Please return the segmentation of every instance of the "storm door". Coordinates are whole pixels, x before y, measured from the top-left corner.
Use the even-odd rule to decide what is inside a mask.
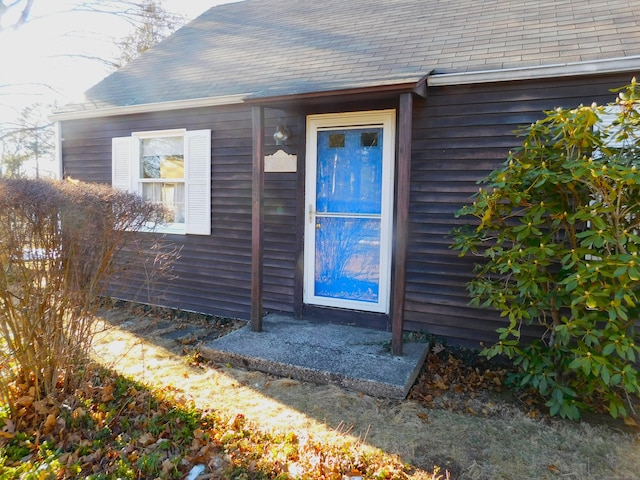
[[[393,197],[393,180],[395,111],[382,111],[350,114],[308,116],[307,142],[305,256],[304,301],[308,304],[384,313],[389,312]]]

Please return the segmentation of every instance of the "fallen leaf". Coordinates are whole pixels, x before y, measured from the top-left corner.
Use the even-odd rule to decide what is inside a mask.
[[[168,476],[175,468],[174,462],[169,459],[167,459],[163,461],[162,466],[162,472],[166,475]]]
[[[49,406],[45,400],[41,400],[39,401],[35,401],[33,404],[36,413],[40,415],[44,415],[48,414],[50,410]]]
[[[44,432],[46,434],[50,433],[52,429],[56,426],[57,422],[57,420],[56,415],[52,414],[49,414],[46,419],[43,426]]]
[[[228,423],[227,426],[232,429],[237,430],[239,430],[242,426],[244,422],[244,415],[242,414],[237,414],[236,416],[231,418]]]
[[[83,418],[86,414],[86,410],[80,407],[77,407],[72,413],[72,417],[75,421],[76,420]]]
[[[139,443],[144,446],[146,446],[150,444],[155,442],[155,440],[153,436],[147,432],[141,435],[138,439],[138,443]]]
[[[15,401],[15,405],[18,406],[25,407],[29,407],[33,404],[34,400],[35,399],[31,396],[22,396]]]
[[[101,401],[104,403],[114,400],[114,388],[113,384],[109,384],[104,387],[103,388],[102,392]]]
[[[0,431],[4,432],[5,433],[14,433],[15,431],[15,423],[9,418],[5,418],[1,420],[4,424],[1,429]]]
[[[417,416],[425,423],[429,423],[428,415],[425,413],[418,413]]]
[[[102,457],[103,453],[102,454],[102,449],[98,449],[93,453],[79,458],[79,462],[86,468],[86,467],[94,464],[100,461]]]

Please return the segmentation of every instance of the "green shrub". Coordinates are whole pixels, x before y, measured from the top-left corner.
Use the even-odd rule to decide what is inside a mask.
[[[640,317],[640,150],[640,91],[634,78],[631,84],[619,90],[615,103],[549,111],[546,117],[523,130],[524,142],[516,151],[510,153],[504,165],[485,178],[474,203],[461,209],[457,214],[477,217],[474,225],[454,230],[454,247],[463,255],[472,253],[480,257],[475,268],[475,278],[467,285],[474,305],[496,308],[508,321],[498,332],[500,341],[483,351],[486,356],[506,355],[520,368],[519,384],[536,388],[546,399],[551,414],[577,419],[589,403],[604,402],[613,417],[628,415],[629,398],[640,394],[637,365],[640,355],[639,336],[634,326]],[[528,333],[542,331],[533,341],[525,340],[524,327]]]

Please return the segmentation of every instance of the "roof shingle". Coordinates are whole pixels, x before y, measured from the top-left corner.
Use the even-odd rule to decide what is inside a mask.
[[[438,0],[248,0],[214,7],[139,58],[108,77],[87,92],[87,103],[72,108],[92,109],[242,94],[257,96],[274,96],[397,84],[417,81],[432,71],[438,74],[521,68],[640,56],[640,0],[617,1],[601,0],[460,0],[453,2]]]

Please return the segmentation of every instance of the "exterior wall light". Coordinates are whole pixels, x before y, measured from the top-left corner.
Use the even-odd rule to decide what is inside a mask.
[[[277,146],[278,145],[284,145],[286,141],[291,135],[289,130],[283,123],[279,123],[273,136]]]

